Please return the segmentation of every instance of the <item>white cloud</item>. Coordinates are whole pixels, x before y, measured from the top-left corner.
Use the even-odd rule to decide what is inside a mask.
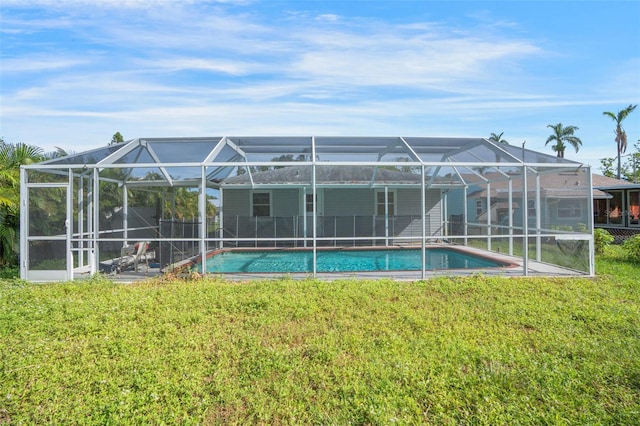
[[[41,55],[33,57],[7,58],[3,58],[2,63],[2,74],[13,73],[36,72],[67,69],[90,63],[86,59],[62,58],[58,56],[44,56]]]
[[[333,14],[321,14],[316,17],[317,20],[319,21],[336,22],[340,20],[341,19],[339,15]]]
[[[252,72],[256,72],[262,68],[259,63],[253,63],[235,60],[217,59],[212,59],[193,57],[175,57],[171,58],[163,57],[160,59],[146,60],[142,60],[135,62],[145,70],[156,70],[176,72],[192,70],[203,71],[233,75],[237,76],[246,75]]]

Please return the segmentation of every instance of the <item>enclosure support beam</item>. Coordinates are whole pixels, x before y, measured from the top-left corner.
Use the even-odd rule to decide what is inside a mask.
[[[426,278],[426,214],[426,191],[425,172],[425,168],[423,164],[421,167],[421,235],[421,278],[424,279]]]
[[[443,226],[443,228],[442,232],[443,236],[447,236],[449,235],[448,226],[449,228],[448,201],[448,190],[443,190],[445,191],[441,191],[442,201]]]
[[[99,229],[99,212],[100,208],[99,199],[99,169],[94,167],[93,174],[93,202],[92,200],[93,218],[92,240],[93,248],[92,252],[93,260],[92,258],[93,271],[99,271],[99,249],[98,245]]]
[[[513,225],[513,189],[512,180],[513,179],[509,178],[508,183],[508,216],[509,238],[509,255],[513,255],[513,236],[514,232]]]
[[[488,238],[487,241],[487,250],[491,251],[492,246],[492,242],[491,237],[492,233],[491,224],[492,226],[491,207],[491,184],[489,181],[487,184],[486,205],[487,204],[487,234]]]
[[[94,256],[95,244],[91,239],[93,238],[94,226],[94,195],[94,188],[93,183],[94,179],[93,175],[88,179],[87,188],[87,209],[86,216],[87,220],[86,239],[85,241],[87,245],[87,261],[90,267],[91,276],[98,271],[95,268]]]
[[[523,175],[522,184],[522,208],[523,232],[523,275],[528,277],[528,236],[529,232],[528,225],[528,198],[527,175],[527,169],[526,165],[523,165],[522,170]]]
[[[389,233],[389,198],[388,186],[385,186],[384,199],[385,197],[384,203],[385,201],[385,246],[389,246],[389,239],[388,241]]]
[[[123,245],[125,246],[129,245],[128,238],[128,194],[127,185],[125,183],[122,187],[123,191],[123,235],[124,240]]]
[[[223,212],[224,208],[224,201],[223,192],[224,192],[222,187],[220,187],[219,192],[219,198],[220,196],[219,203],[219,235],[220,241],[218,246],[221,250],[223,248],[224,244],[223,240],[224,236],[224,217]],[[237,229],[236,231],[236,236],[237,234]]]
[[[20,184],[19,188],[20,194],[20,238],[19,242],[20,252],[20,272],[22,280],[27,278],[28,263],[30,254],[28,250],[28,243],[27,239],[28,235],[28,213],[29,213],[27,196],[28,192],[27,187],[27,171],[22,167],[20,167]]]
[[[201,259],[202,270],[202,274],[205,274],[207,270],[206,265],[207,255],[207,244],[206,240],[207,236],[207,196],[206,191],[207,187],[206,182],[206,167],[201,165],[201,177],[200,192],[199,203],[200,225],[200,249],[202,260]]]
[[[541,260],[541,236],[540,238],[541,230],[541,216],[542,214],[541,209],[542,205],[541,204],[540,181],[540,174],[536,172],[536,176],[535,183],[536,183],[535,194],[536,200],[535,198],[536,224],[536,259],[539,263]]]
[[[468,243],[468,190],[468,186],[466,185],[464,186],[463,197],[463,218],[464,240],[465,247]]]
[[[315,140],[315,136],[312,139],[312,171],[311,175],[312,193],[312,197],[313,201],[312,204],[313,218],[312,223],[313,229],[312,233],[313,237],[313,277],[317,277],[317,216],[316,197],[317,193],[316,182],[316,163]]]
[[[303,213],[302,211],[303,217],[303,235],[304,239],[303,243],[303,247],[307,248],[307,217],[306,206],[307,188],[303,186],[303,192],[302,196],[303,200],[302,202],[303,208]]]
[[[66,221],[65,219],[66,227],[66,263],[68,280],[73,280],[73,272],[74,266],[72,248],[72,241],[71,243],[73,228],[73,172],[71,168],[69,168],[68,173],[66,193]],[[81,252],[79,249],[78,253],[80,256]]]
[[[587,199],[588,222],[589,228],[588,230],[589,234],[589,272],[590,276],[595,276],[595,248],[593,232],[594,228],[594,222],[593,203],[590,196]],[[589,194],[593,194],[592,177],[590,172],[586,173],[588,185]]]
[[[84,209],[84,180],[83,176],[79,176],[79,186],[77,190],[77,211],[78,233],[78,267],[80,268],[84,267],[85,250],[84,233],[84,225],[83,221]]]

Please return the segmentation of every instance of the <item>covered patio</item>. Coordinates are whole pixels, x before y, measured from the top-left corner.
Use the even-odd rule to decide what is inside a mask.
[[[219,273],[207,268],[208,254],[214,250],[257,249],[307,249],[313,254],[306,276],[326,275],[317,269],[317,250],[332,247],[413,247],[422,251],[422,263],[408,275],[417,280],[432,275],[425,264],[425,251],[432,245],[452,245],[508,258],[517,266],[497,273],[513,275],[594,275],[592,183],[589,167],[576,162],[480,138],[384,137],[227,137],[192,138],[141,138],[21,168],[21,278],[33,281],[69,280],[102,272],[117,277],[134,277],[172,271],[197,259],[200,271]],[[403,276],[403,271],[379,271],[380,275]],[[469,273],[459,269],[437,273]],[[276,268],[271,275],[290,273]],[[229,274],[241,276],[245,270]]]

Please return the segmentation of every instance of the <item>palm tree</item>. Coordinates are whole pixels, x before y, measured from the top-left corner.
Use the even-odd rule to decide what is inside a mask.
[[[503,139],[502,136],[505,133],[503,132],[499,133],[501,134],[492,133],[488,140],[493,142],[505,144],[509,144],[507,140]]]
[[[616,128],[614,132],[616,136],[615,139],[617,146],[617,178],[621,180],[621,155],[626,151],[627,145],[627,135],[625,131],[622,127],[622,122],[630,113],[634,111],[637,106],[630,104],[629,106],[621,110],[616,114],[612,112],[603,112],[603,115],[609,116],[613,120],[616,122]]]
[[[556,142],[551,148],[557,153],[557,157],[564,158],[564,154],[566,147],[565,142],[573,146],[577,153],[583,142],[576,136],[574,134],[578,127],[569,125],[570,126],[563,127],[562,123],[558,123],[554,125],[547,125],[547,127],[553,129],[552,135],[550,135],[545,143],[545,147],[550,142]]]
[[[20,165],[33,163],[44,159],[42,149],[37,147],[21,143],[15,144],[7,143],[0,137],[0,265],[15,262],[18,244],[19,226],[19,200],[20,194],[19,181]]]

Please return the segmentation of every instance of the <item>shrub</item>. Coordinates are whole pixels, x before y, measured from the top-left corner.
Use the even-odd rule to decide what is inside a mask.
[[[573,231],[573,227],[570,225],[552,225],[550,228],[550,229],[555,230],[569,232]]]
[[[596,228],[594,231],[594,248],[596,254],[602,254],[607,246],[611,244],[614,240],[614,238],[607,230],[600,228]]]
[[[6,280],[17,278],[19,275],[19,270],[17,266],[0,266],[0,280],[4,279],[8,279]]]
[[[582,223],[577,223],[574,228],[574,229],[576,232],[585,233],[588,231],[588,228],[586,224]]]
[[[625,240],[623,244],[623,248],[627,256],[631,260],[636,261],[640,261],[640,234],[637,234]]]

